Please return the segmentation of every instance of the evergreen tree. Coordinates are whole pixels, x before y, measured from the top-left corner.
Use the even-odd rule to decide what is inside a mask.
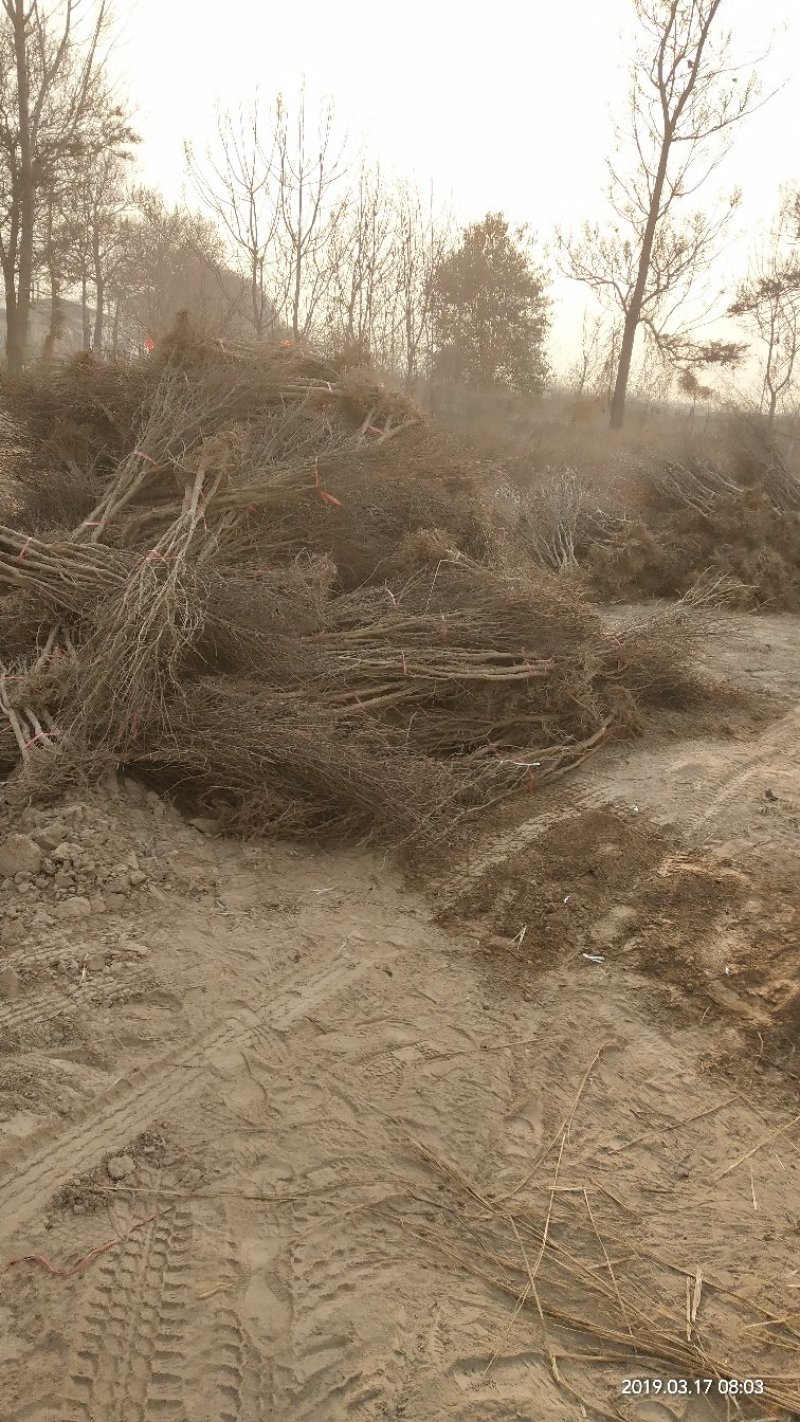
[[[490,213],[481,221],[465,228],[461,245],[442,259],[433,277],[433,373],[437,378],[459,382],[474,389],[536,394],[545,387],[548,371],[545,343],[549,327],[549,299],[546,292],[544,275],[531,256],[529,239],[524,227],[512,233],[502,213]]]

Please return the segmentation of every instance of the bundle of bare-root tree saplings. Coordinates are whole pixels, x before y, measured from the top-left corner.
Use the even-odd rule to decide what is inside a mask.
[[[233,830],[301,836],[334,832],[398,843],[439,836],[481,806],[513,791],[532,789],[575,766],[607,738],[637,728],[641,705],[692,689],[679,612],[610,637],[574,579],[542,568],[494,497],[492,472],[431,431],[406,399],[335,365],[280,347],[228,347],[186,336],[139,365],[111,366],[81,357],[23,392],[30,429],[40,428],[50,474],[39,473],[32,502],[0,529],[0,759],[7,797],[38,794],[119,765],[207,806]],[[62,526],[72,496],[72,526]]]
[[[700,578],[725,584],[728,604],[744,607],[783,610],[800,610],[800,479],[787,468],[773,439],[755,422],[740,421],[729,420],[717,458],[696,455],[680,460],[659,459],[638,467],[622,496],[608,499],[602,509],[591,510],[591,501],[586,499],[575,522],[576,561],[582,563],[598,596],[632,598],[645,596],[674,597],[689,593]]]

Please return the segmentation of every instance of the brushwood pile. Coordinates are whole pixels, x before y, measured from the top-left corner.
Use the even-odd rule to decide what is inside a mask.
[[[29,802],[117,769],[186,799],[233,831],[304,838],[330,834],[397,844],[441,839],[488,803],[537,788],[573,768],[611,737],[636,733],[650,704],[683,699],[694,691],[684,606],[611,636],[577,578],[542,565],[496,494],[497,472],[430,428],[410,402],[372,378],[291,348],[210,343],[185,332],[140,362],[120,366],[79,356],[29,384],[18,397],[38,454],[22,506],[0,526],[0,766],[6,798]]]

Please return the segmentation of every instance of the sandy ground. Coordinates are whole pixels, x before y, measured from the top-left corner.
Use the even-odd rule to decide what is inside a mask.
[[[731,616],[710,660],[715,673],[780,693],[786,704],[746,734],[722,717],[701,736],[658,735],[604,752],[533,805],[490,827],[468,860],[443,869],[423,891],[374,854],[232,845],[189,826],[131,786],[66,812],[74,841],[90,824],[92,852],[109,860],[106,899],[80,920],[39,911],[36,932],[20,910],[0,952],[0,1416],[4,1422],[378,1422],[538,1422],[615,1417],[645,1421],[800,1416],[800,1119],[797,1102],[800,785],[800,620]],[[744,1397],[744,1378],[773,1395],[758,1402]],[[140,885],[120,890],[120,854]]]

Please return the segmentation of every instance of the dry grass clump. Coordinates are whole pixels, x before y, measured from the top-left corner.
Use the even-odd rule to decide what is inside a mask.
[[[17,689],[0,700],[1,764],[31,790],[57,760],[60,768],[125,764],[217,805],[230,827],[300,835],[345,833],[397,842],[445,836],[460,819],[500,796],[565,773],[610,736],[635,730],[641,705],[687,686],[690,648],[684,623],[610,642],[574,575],[538,566],[513,517],[493,495],[485,469],[427,430],[409,402],[370,379],[293,350],[197,342],[181,328],[130,382],[142,398],[118,444],[105,449],[95,504],[70,532],[40,536],[0,527],[0,673]],[[120,383],[114,411],[126,404]]]

